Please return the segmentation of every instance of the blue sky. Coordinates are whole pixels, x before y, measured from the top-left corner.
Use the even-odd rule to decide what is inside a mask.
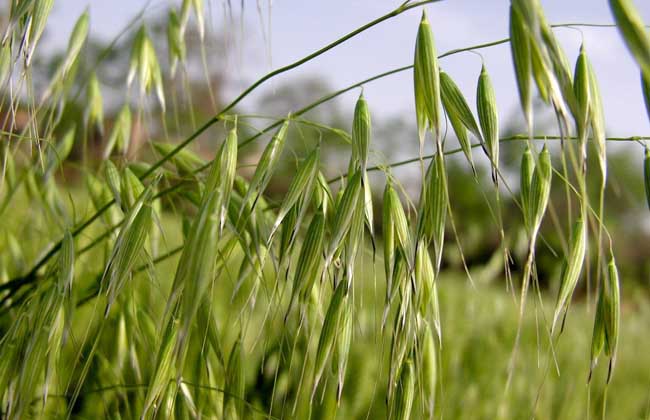
[[[246,0],[245,23],[246,31],[243,35],[237,22],[223,23],[224,0],[203,0],[210,7],[212,27],[227,29],[236,53],[224,59],[235,87],[228,94],[235,96],[237,91],[268,71],[297,59],[396,7],[402,0],[272,0],[270,35],[271,49],[265,41],[256,1]],[[325,78],[333,88],[339,88],[389,69],[412,63],[414,41],[421,12],[413,10],[374,28],[301,68],[268,84],[260,93],[272,93],[275,86],[294,77],[318,74]],[[615,29],[583,28],[587,51],[599,77],[610,134],[623,136],[650,134],[650,127],[640,91],[638,70]],[[507,37],[509,0],[449,0],[428,5],[427,9],[439,52]],[[147,2],[142,0],[61,0],[55,2],[50,25],[59,29],[49,31],[51,45],[64,45],[77,16],[88,6],[91,14],[91,33],[109,40]],[[376,119],[414,112],[412,94],[412,75],[407,72],[366,86],[364,91]],[[517,114],[517,95],[508,45],[481,50],[497,91],[497,101],[503,115]],[[607,0],[541,0],[550,23],[582,22],[612,23]],[[455,79],[472,105],[481,62],[477,54],[466,53],[443,59],[440,66]],[[570,61],[574,62],[581,40],[580,31],[559,28],[556,33],[564,46]],[[645,21],[650,24],[650,1],[634,0]],[[170,4],[178,5],[180,1],[154,1],[150,14]],[[340,101],[345,108],[351,110],[357,94],[352,92]],[[260,0],[266,25],[269,0]],[[243,106],[251,108],[259,96],[252,96]]]

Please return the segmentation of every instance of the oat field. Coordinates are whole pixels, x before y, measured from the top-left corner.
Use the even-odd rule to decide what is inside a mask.
[[[429,21],[441,0],[411,0],[386,6],[386,13],[288,65],[276,68],[230,97],[214,88],[205,46],[210,35],[209,14],[203,0],[173,1],[155,26],[138,14],[103,50],[93,44],[88,11],[79,16],[64,53],[48,67],[40,54],[47,31],[54,0],[11,0],[3,6],[0,71],[0,418],[414,419],[650,419],[650,288],[650,234],[650,137],[617,137],[608,130],[601,90],[615,76],[598,74],[590,62],[590,46],[584,42],[571,63],[555,30],[593,24],[550,22],[539,0],[510,0],[508,38],[443,52],[435,45],[443,37]],[[412,33],[412,61],[331,92],[278,118],[241,112],[241,102],[277,77],[337,51],[348,41],[403,14],[422,16]],[[415,155],[400,161],[380,158],[372,99],[373,81],[407,72],[416,113],[409,116]],[[621,38],[639,69],[638,87],[650,115],[650,33],[633,0],[597,0],[608,3],[613,24],[601,25]],[[492,72],[480,52],[507,43],[524,128],[520,133],[503,130],[510,117],[498,104]],[[477,54],[475,83],[467,86],[441,67],[439,59],[460,54]],[[335,125],[314,118],[314,112],[340,96],[354,96],[356,104],[346,123]],[[418,182],[399,176],[402,167],[410,167]],[[345,170],[334,172],[332,161],[344,162]],[[116,71],[119,53],[126,72]],[[550,113],[553,125],[538,122]]]

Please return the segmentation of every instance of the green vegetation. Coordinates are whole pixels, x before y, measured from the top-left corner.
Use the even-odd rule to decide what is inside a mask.
[[[425,11],[414,33],[414,64],[388,71],[303,104],[259,130],[254,123],[267,117],[237,112],[240,102],[269,79],[290,71],[397,15],[435,7],[436,0],[410,1],[303,58],[262,77],[224,106],[211,78],[203,1],[187,0],[164,16],[168,63],[156,45],[161,30],[137,17],[124,28],[125,48],[116,40],[101,50],[88,41],[89,14],[79,17],[66,51],[49,73],[35,55],[53,0],[11,1],[0,57],[4,129],[1,133],[0,224],[0,395],[2,418],[391,418],[523,418],[527,419],[650,418],[650,361],[646,356],[650,303],[647,295],[648,255],[635,240],[649,240],[638,227],[648,220],[643,190],[650,205],[650,156],[644,138],[608,137],[599,83],[583,43],[573,69],[552,28],[537,0],[512,0],[510,8],[510,38],[439,54]],[[413,71],[412,140],[421,154],[397,163],[378,159],[371,105],[361,92],[350,122],[319,119],[314,112],[335,98],[390,74]],[[460,86],[438,66],[440,58],[509,42],[526,132],[506,129],[486,64],[477,69],[476,86]],[[647,100],[650,75],[650,37],[631,0],[609,0],[616,26],[640,67],[643,93]],[[102,67],[127,68],[122,99],[114,111],[105,106]],[[419,195],[395,173],[404,165],[419,166]],[[537,123],[540,107],[553,111],[558,127]],[[194,111],[200,84],[191,74],[199,66],[208,82]],[[634,152],[610,153],[607,144],[627,141]],[[332,155],[347,162],[342,174],[327,169]],[[476,89],[476,106],[470,106],[462,91]],[[42,77],[48,80],[42,92],[36,90]],[[616,220],[625,211],[627,223]]]

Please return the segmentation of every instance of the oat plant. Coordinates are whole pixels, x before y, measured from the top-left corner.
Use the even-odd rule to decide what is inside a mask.
[[[200,0],[175,1],[166,15],[165,45],[158,45],[149,24],[141,15],[124,28],[129,45],[117,41],[88,69],[90,19],[87,11],[77,20],[62,59],[43,89],[36,79],[43,36],[54,0],[10,1],[0,49],[1,113],[0,160],[0,418],[216,418],[220,419],[357,418],[586,418],[594,414],[619,418],[640,417],[647,400],[628,390],[645,382],[636,365],[650,370],[638,347],[650,344],[636,324],[647,322],[647,301],[640,297],[625,305],[628,269],[617,265],[619,239],[610,227],[609,200],[611,196],[608,143],[625,141],[643,167],[638,172],[650,207],[650,150],[645,137],[608,137],[599,83],[607,79],[593,70],[584,42],[573,70],[554,28],[538,0],[511,0],[507,38],[439,54],[435,41],[446,36],[434,26],[438,0],[410,0],[304,57],[264,75],[223,106],[210,82],[204,87],[215,113],[186,132],[174,132],[197,91],[182,88],[196,72],[187,57],[198,42],[205,80],[210,81],[207,57],[211,30],[209,8]],[[341,88],[251,131],[255,117],[240,112],[240,102],[270,79],[313,61],[373,27],[406,13],[422,13],[419,25],[413,28],[413,62]],[[419,155],[399,162],[381,158],[373,128],[373,81],[401,72],[410,73],[415,113],[410,121],[416,136],[399,140],[417,146]],[[504,135],[504,119],[486,63],[476,66],[477,84],[458,85],[453,74],[442,69],[445,57],[476,51],[509,43],[525,131]],[[650,115],[650,36],[632,0],[609,0],[612,17],[641,74],[640,88]],[[482,232],[495,231],[485,263],[472,262],[469,221],[459,213],[464,194],[479,197]],[[120,100],[115,113],[104,96],[109,84],[102,69],[112,47],[130,52]],[[343,94],[357,95],[355,110],[344,127],[329,127],[308,112]],[[327,160],[334,150],[323,135],[308,153],[291,155],[292,142],[307,130],[333,133],[345,144],[335,152],[347,171],[334,173]],[[394,168],[420,163],[416,196]],[[510,148],[520,154],[520,171],[511,171],[501,155]],[[83,104],[76,124],[64,117],[73,104]],[[537,125],[545,111],[555,115],[555,126]],[[458,190],[459,171],[470,175],[469,188]],[[288,177],[280,171],[287,160],[296,163]],[[286,189],[277,192],[278,178],[285,177]],[[223,1],[226,14],[233,13],[231,1]],[[465,98],[475,90],[475,105]]]

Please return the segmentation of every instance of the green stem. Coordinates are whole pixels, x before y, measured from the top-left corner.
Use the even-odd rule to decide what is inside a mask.
[[[430,154],[419,157],[415,157],[400,161],[391,163],[387,165],[378,165],[367,168],[367,171],[375,171],[402,166],[420,161],[420,159],[428,160],[433,158],[436,154]],[[650,139],[650,136],[633,136],[629,137],[607,137],[605,141],[632,142],[637,142],[640,140]],[[500,138],[500,142],[522,141],[530,139],[528,135],[520,134]],[[561,140],[560,136],[537,135],[532,137],[533,140]],[[346,178],[348,174],[343,174],[328,180],[328,183],[334,183]],[[445,156],[462,152],[462,148],[456,148],[444,152]],[[481,147],[482,143],[476,143],[471,145],[471,148]],[[564,137],[564,140],[576,140],[578,137]]]
[[[384,21],[394,17],[408,10],[422,6],[426,4],[440,1],[442,0],[425,0],[410,4],[404,4],[389,13],[378,18],[364,25],[331,43],[320,49],[288,65],[275,70],[265,75],[250,86],[244,91],[232,102],[221,111],[221,114],[228,112],[249,94],[254,90],[265,82],[274,77],[297,67],[317,57],[343,43],[361,33],[371,28]]]

